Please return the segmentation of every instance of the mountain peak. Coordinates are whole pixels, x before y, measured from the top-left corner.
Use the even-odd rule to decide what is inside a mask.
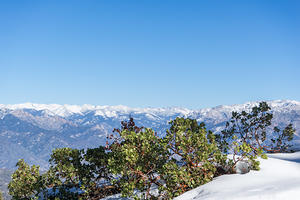
[[[29,103],[31,102],[19,104],[0,104],[0,109],[17,110],[26,109],[30,109],[40,111],[44,111],[51,115],[57,115],[63,117],[67,117],[71,115],[76,114],[83,115],[84,113],[93,111],[97,115],[115,116],[115,113],[121,113],[125,114],[136,113],[162,113],[160,114],[167,113],[180,113],[184,115],[188,115],[192,112],[196,111],[203,112],[209,112],[213,110],[227,110],[232,109],[237,110],[250,108],[258,104],[259,100],[254,102],[248,102],[243,104],[227,105],[220,105],[215,107],[209,108],[199,109],[195,110],[191,109],[177,107],[159,108],[149,108],[151,107],[143,108],[132,108],[124,105],[108,106],[92,105],[88,104],[80,105],[72,105],[66,104],[62,105],[58,104],[45,104]],[[271,101],[267,101],[269,105],[273,108],[279,107],[300,106],[300,102],[293,100],[275,100]]]

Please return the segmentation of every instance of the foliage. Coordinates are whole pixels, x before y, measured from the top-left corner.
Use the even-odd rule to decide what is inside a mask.
[[[4,200],[1,190],[0,193],[0,200]]]
[[[290,123],[282,132],[278,127],[274,127],[274,132],[271,137],[267,133],[271,125],[271,121],[273,117],[270,108],[266,102],[262,102],[258,104],[260,105],[252,108],[251,112],[242,111],[241,113],[236,112],[232,112],[232,117],[226,124],[226,128],[222,132],[222,134],[217,136],[217,139],[219,143],[219,147],[226,153],[231,149],[233,150],[233,160],[231,170],[234,171],[234,168],[239,161],[244,160],[248,160],[252,165],[252,169],[259,170],[259,161],[257,161],[258,156],[264,159],[268,158],[267,157],[266,152],[281,152],[286,150],[291,145],[287,142],[292,141],[295,131]]]
[[[51,193],[48,193],[48,196],[57,197],[62,200],[63,199],[98,199],[114,193],[119,192],[117,186],[111,184],[112,177],[109,173],[107,165],[109,156],[105,151],[104,147],[101,146],[98,148],[82,150],[67,148],[56,149],[51,156],[50,163],[50,168],[47,174],[47,184],[51,189]]]
[[[162,144],[162,139],[160,139],[152,129],[135,126],[132,118],[127,122],[122,122],[122,129],[116,129],[115,131],[118,135],[113,136],[113,142],[110,146],[112,156],[109,161],[109,167],[112,172],[119,177],[118,181],[122,190],[122,195],[138,198],[155,199],[156,197],[149,192],[153,186],[161,185],[160,176],[163,164],[164,165],[168,157],[168,152],[164,148]],[[134,194],[135,190],[137,192],[146,192],[139,197]]]
[[[219,150],[213,133],[206,130],[204,123],[198,124],[196,120],[180,118],[177,118],[169,123],[172,125],[165,138],[159,138],[153,130],[136,126],[131,118],[129,122],[123,122],[121,130],[117,129],[118,135],[113,137],[113,142],[110,146],[113,155],[109,162],[109,167],[115,175],[119,175],[119,181],[123,196],[128,196],[137,198],[154,199],[170,199],[181,194],[190,189],[194,188],[211,180],[215,175],[217,166],[226,161],[226,157]],[[154,188],[158,188],[158,194],[151,194],[150,190]],[[141,194],[139,197],[134,192]]]
[[[39,166],[32,165],[34,166],[30,167],[28,164],[27,165],[23,159],[20,159],[16,165],[18,168],[12,175],[12,179],[8,186],[9,192],[9,193],[12,197],[12,199],[22,200],[26,200],[37,199],[39,194],[42,190],[44,188],[43,183],[43,179],[39,172]]]
[[[83,159],[83,150],[74,149],[68,148],[63,148],[54,150],[51,156],[50,163],[51,165],[49,170],[47,173],[47,184],[50,190],[47,194],[48,197],[57,197],[60,199],[79,199],[81,192],[82,194],[81,186],[85,186],[86,181],[88,174],[85,176],[86,169],[82,163]]]
[[[55,149],[51,155],[50,164],[50,169],[42,175],[39,174],[39,168],[35,166],[30,167],[21,159],[16,166],[20,167],[12,174],[12,180],[9,185],[9,189],[10,193],[14,199],[36,199],[40,196],[43,196],[48,199],[58,199],[62,200],[81,199],[99,199],[108,195],[120,192],[117,186],[111,184],[111,180],[112,176],[109,175],[107,164],[109,155],[105,152],[105,148],[101,146],[98,148],[83,150],[65,148]]]
[[[225,163],[226,158],[218,148],[214,135],[211,131],[207,131],[204,123],[198,124],[196,120],[192,119],[177,118],[170,122],[171,126],[167,133],[165,140],[167,144],[167,148],[171,153],[170,160],[165,164],[163,173],[166,185],[166,189],[169,197],[177,196],[187,191],[212,180],[217,171],[217,166]]]

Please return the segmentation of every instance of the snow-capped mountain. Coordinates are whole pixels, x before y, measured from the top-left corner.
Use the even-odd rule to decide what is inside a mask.
[[[18,159],[23,158],[30,164],[38,164],[45,168],[51,152],[54,148],[62,147],[83,148],[92,148],[100,145],[104,145],[106,141],[106,135],[116,128],[120,127],[120,121],[128,119],[130,115],[134,118],[137,125],[141,126],[150,127],[157,131],[159,134],[163,134],[168,127],[168,122],[178,116],[194,118],[201,122],[205,122],[208,128],[217,131],[221,130],[225,123],[230,117],[232,111],[250,110],[253,106],[258,104],[258,102],[252,102],[239,105],[219,106],[211,108],[196,110],[181,108],[132,108],[124,106],[101,106],[85,105],[81,106],[73,105],[41,104],[35,104],[29,103],[13,105],[6,105],[0,104],[0,167],[10,168],[14,167]],[[273,125],[284,126],[292,122],[297,131],[296,140],[297,146],[300,139],[300,102],[288,100],[268,101],[272,109],[274,116]]]

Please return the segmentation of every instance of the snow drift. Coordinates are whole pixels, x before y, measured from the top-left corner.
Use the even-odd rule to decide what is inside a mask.
[[[252,200],[291,200],[300,198],[300,151],[295,153],[287,154],[269,154],[269,158],[266,160],[261,160],[261,171],[250,171],[249,173],[245,174],[224,175],[216,178],[213,181],[192,190],[174,199],[175,200]]]

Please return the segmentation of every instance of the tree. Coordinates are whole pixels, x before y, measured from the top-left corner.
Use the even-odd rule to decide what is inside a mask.
[[[163,176],[166,184],[166,188],[169,198],[179,195],[200,185],[204,184],[212,180],[212,179],[216,174],[218,165],[223,165],[226,161],[226,156],[222,154],[217,145],[214,134],[210,131],[206,130],[204,123],[197,124],[199,123],[194,119],[177,118],[170,122],[171,126],[167,133],[165,140],[167,144],[167,148],[171,153],[169,161],[164,166]]]
[[[108,150],[105,147],[101,146],[97,147],[99,148],[87,149],[87,150],[84,156],[85,162],[88,163],[88,168],[90,172],[90,175],[89,184],[86,190],[89,195],[89,199],[97,199],[105,197],[112,194],[121,193],[120,188],[118,184],[113,184],[113,181],[115,178],[110,171],[108,165],[109,158],[111,157],[111,153],[106,151]]]
[[[12,197],[12,199],[19,200],[25,200],[38,199],[38,197],[39,193],[43,191],[44,187],[44,183],[42,175],[41,177],[39,171],[39,166],[32,165],[34,166],[30,167],[28,164],[27,165],[23,159],[20,159],[16,165],[18,168],[12,175],[12,179],[8,186],[9,192],[9,193]]]
[[[49,197],[57,197],[61,199],[99,199],[115,193],[120,192],[117,186],[111,184],[111,179],[113,178],[109,173],[107,165],[109,156],[106,152],[104,147],[101,146],[93,149],[82,150],[67,148],[62,148],[54,150],[51,156],[50,163],[50,168],[47,173],[47,184],[48,188],[51,188],[51,193],[46,194]]]
[[[133,197],[143,199],[170,199],[200,185],[210,181],[216,174],[217,166],[226,163],[226,156],[222,154],[217,145],[214,134],[210,131],[206,130],[204,123],[198,124],[196,120],[180,118],[170,121],[171,127],[165,138],[159,138],[152,129],[137,127],[132,118],[127,122],[122,122],[122,128],[115,130],[119,135],[112,136],[113,142],[110,146],[112,156],[109,162],[109,169],[118,177],[117,181],[119,181],[123,196]],[[151,190],[155,188],[158,189],[158,194],[152,194]],[[134,195],[136,191],[141,195]]]
[[[266,132],[270,130],[271,123],[273,116],[271,109],[266,102],[262,102],[257,106],[253,107],[250,112],[243,111],[239,113],[240,112],[232,112],[232,117],[226,124],[225,128],[220,135],[217,135],[217,139],[220,149],[227,154],[230,149],[233,154],[233,159],[231,163],[231,170],[234,171],[235,166],[239,161],[246,160],[250,161],[252,168],[258,170],[259,168],[259,161],[257,161],[257,157],[260,157],[266,159],[267,157],[265,153],[268,152],[282,152],[287,150],[287,148],[291,146],[289,143],[293,138],[295,131],[290,123],[284,130],[280,130],[277,126],[273,130],[273,134],[269,134]]]
[[[51,156],[49,170],[42,175],[39,174],[39,167],[34,165],[31,167],[22,160],[17,163],[18,169],[12,174],[12,181],[8,184],[9,192],[14,199],[22,200],[37,199],[42,196],[47,199],[58,199],[62,200],[81,199],[88,199],[93,200],[100,199],[108,195],[110,195],[121,192],[116,185],[112,185],[111,182],[112,177],[109,173],[107,165],[109,156],[106,152],[104,147],[101,146],[98,148],[83,150],[64,148],[55,149]]]
[[[83,159],[83,150],[74,149],[68,148],[61,148],[53,151],[50,160],[50,169],[46,172],[47,177],[47,181],[46,183],[50,191],[45,195],[49,198],[53,197],[51,198],[57,197],[62,200],[65,199],[80,199],[80,195],[85,191],[82,191],[81,186],[85,186],[86,177],[85,172],[87,173],[89,172],[82,163]]]
[[[152,187],[161,185],[160,176],[163,164],[164,165],[168,157],[168,152],[164,148],[162,144],[162,139],[158,137],[152,129],[134,126],[135,124],[132,118],[127,122],[122,122],[122,128],[113,130],[118,135],[112,135],[113,142],[109,148],[111,150],[112,156],[109,160],[109,167],[112,173],[119,177],[117,180],[120,185],[122,191],[122,195],[136,198],[155,199],[158,197],[150,193]],[[140,192],[140,196],[134,194],[134,190]]]

